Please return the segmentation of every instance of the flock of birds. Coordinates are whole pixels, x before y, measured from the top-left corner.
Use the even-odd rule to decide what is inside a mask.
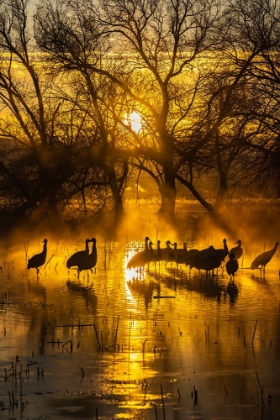
[[[232,280],[239,267],[238,261],[241,257],[243,252],[241,239],[236,242],[237,246],[229,250],[226,239],[222,240],[223,248],[217,249],[212,246],[202,250],[196,249],[187,249],[187,245],[185,241],[182,249],[178,248],[176,241],[173,245],[168,239],[165,249],[160,247],[161,241],[157,240],[157,249],[153,249],[153,242],[146,236],[144,250],[137,253],[128,261],[127,268],[143,268],[147,263],[164,261],[169,262],[175,261],[178,264],[184,264],[187,266],[208,272],[220,267],[226,259],[225,267],[228,274]],[[78,277],[83,270],[92,270],[95,266],[97,262],[97,253],[96,238],[85,240],[85,249],[77,252],[70,256],[66,263],[67,268],[77,267]],[[271,249],[257,256],[251,263],[251,270],[260,267],[263,271],[277,250],[278,242],[276,242],[275,246]],[[47,253],[47,245],[48,239],[41,241],[44,243],[42,252],[31,257],[28,261],[27,268],[35,268],[38,274],[39,268],[45,264]],[[92,243],[91,253],[89,250],[89,243]]]
[[[85,244],[85,250],[78,251],[69,257],[66,263],[67,268],[69,269],[72,267],[77,267],[78,274],[78,278],[81,271],[86,270],[92,270],[95,266],[97,262],[97,254],[96,237],[91,239],[86,239]],[[31,257],[28,261],[27,268],[35,268],[38,275],[39,271],[39,268],[45,264],[47,253],[47,244],[48,240],[44,239],[42,242],[44,243],[42,252]],[[92,248],[90,254],[89,247],[89,243],[92,242]]]
[[[223,248],[219,249],[214,248],[212,245],[207,248],[202,250],[196,249],[187,249],[187,245],[185,241],[183,248],[179,249],[176,242],[173,245],[169,240],[165,242],[166,248],[161,248],[159,239],[157,242],[157,250],[153,249],[153,242],[146,236],[144,250],[137,253],[128,261],[127,268],[141,268],[150,263],[162,261],[170,262],[174,261],[178,264],[184,264],[190,268],[195,268],[199,270],[205,270],[207,274],[222,265],[222,262],[226,261],[225,267],[232,280],[239,267],[238,261],[241,257],[243,252],[241,239],[236,242],[237,246],[236,246],[229,250],[228,248],[226,239],[222,240]],[[278,246],[278,242],[276,242],[275,246],[270,250],[258,255],[251,264],[251,270],[260,267],[264,272],[266,266],[276,252]]]

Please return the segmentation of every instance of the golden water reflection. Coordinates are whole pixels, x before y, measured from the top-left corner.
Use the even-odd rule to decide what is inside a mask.
[[[279,255],[270,263],[264,279],[258,270],[253,271],[246,269],[250,262],[244,261],[244,269],[239,271],[233,284],[225,273],[218,272],[218,277],[207,279],[196,271],[172,263],[152,264],[142,272],[125,269],[133,249],[115,243],[100,248],[96,272],[83,273],[79,279],[75,269],[67,270],[64,260],[80,245],[50,244],[49,255],[53,256],[37,277],[35,270],[26,271],[26,256],[23,248],[6,250],[0,287],[0,395],[1,409],[7,417],[32,418],[42,416],[71,418],[132,419],[182,419],[189,418],[204,419],[277,418],[280,407],[279,362],[280,338],[279,318],[280,308]],[[39,246],[29,244],[29,253],[37,252]],[[245,255],[250,261],[250,249]]]

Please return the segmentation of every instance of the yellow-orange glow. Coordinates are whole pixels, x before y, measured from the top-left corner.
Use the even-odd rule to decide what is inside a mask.
[[[140,131],[142,127],[141,117],[137,112],[133,111],[130,115],[127,114],[124,120],[124,123],[132,128],[133,131],[138,134]]]

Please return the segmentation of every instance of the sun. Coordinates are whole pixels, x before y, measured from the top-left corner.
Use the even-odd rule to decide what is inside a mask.
[[[131,126],[132,130],[137,134],[139,134],[139,133],[142,128],[141,116],[135,111],[134,110],[131,114],[127,114],[125,120],[124,118],[124,123],[130,126]]]

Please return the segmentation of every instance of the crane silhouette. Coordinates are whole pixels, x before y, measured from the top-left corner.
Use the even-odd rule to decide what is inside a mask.
[[[187,253],[187,243],[185,240],[183,243],[183,247],[184,248],[175,250],[177,251],[175,255],[175,259],[177,264],[179,264],[184,263]]]
[[[213,247],[213,250],[211,250],[207,249],[208,252],[201,255],[198,254],[198,255],[194,257],[190,264],[190,268],[195,268],[199,270],[205,270],[206,272],[206,276],[208,276],[209,271],[213,271],[215,268],[219,268],[221,264],[222,260],[220,255],[218,255],[220,254],[214,251],[216,251]]]
[[[67,268],[70,269],[71,267],[78,266],[79,261],[80,261],[85,257],[89,255],[89,242],[93,241],[89,239],[86,239],[85,244],[85,249],[80,251],[78,251],[70,256],[67,261],[66,264]]]
[[[240,240],[236,241],[238,242],[234,242],[239,245],[238,246],[233,248],[229,251],[228,256],[230,256],[230,254],[234,254],[236,259],[236,260],[240,259],[241,255],[242,257],[243,251],[243,250],[241,246],[242,245],[242,241]]]
[[[28,260],[27,269],[34,268],[36,269],[38,275],[39,271],[39,267],[43,265],[44,265],[46,259],[47,251],[47,244],[48,240],[46,239],[45,239],[41,242],[44,243],[42,252],[33,256]]]
[[[216,249],[216,253],[217,251],[220,255],[223,261],[224,261],[224,260],[228,254],[229,250],[228,251],[227,240],[225,239],[224,238],[222,242],[224,245],[224,247],[219,249]]]
[[[159,240],[157,240],[157,248],[154,252],[153,250],[153,256],[152,261],[156,262],[160,262],[162,258],[161,248],[160,245],[161,241]]]
[[[150,237],[145,237],[145,243],[144,250],[139,252],[136,254],[128,261],[127,268],[131,269],[132,268],[138,268],[142,267],[146,264],[151,261],[151,254],[148,243],[150,239],[148,238]]]
[[[265,272],[265,268],[266,266],[270,261],[274,255],[276,251],[278,246],[278,242],[276,242],[274,247],[272,249],[261,254],[256,257],[251,264],[251,269],[255,270],[254,269],[259,267],[260,265],[262,270]]]
[[[232,252],[229,256],[229,259],[226,264],[226,270],[231,279],[234,279],[234,276],[237,271],[239,267],[238,262],[236,259],[234,254]]]
[[[96,242],[97,244],[96,238],[93,238],[89,241],[93,243],[91,253],[80,260],[77,265],[78,269],[78,278],[79,276],[81,271],[86,270],[90,270],[92,273],[92,270],[95,266],[97,262],[97,249]]]
[[[175,254],[173,248],[171,248],[172,243],[171,242],[170,240],[167,240],[165,244],[166,244],[166,247],[162,249],[161,250],[162,260],[166,261],[166,262],[170,261],[174,261],[174,256]],[[177,247],[177,244],[176,245]]]

